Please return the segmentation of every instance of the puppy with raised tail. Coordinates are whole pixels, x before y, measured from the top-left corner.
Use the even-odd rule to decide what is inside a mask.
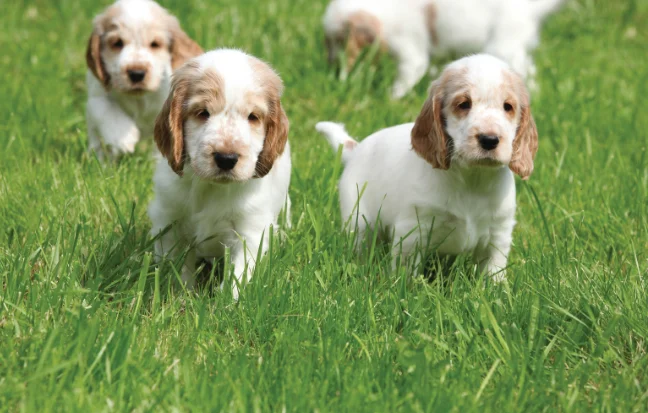
[[[181,276],[190,289],[194,286],[197,261],[211,261],[224,256],[225,248],[229,248],[237,282],[233,287],[234,298],[238,299],[238,285],[246,281],[252,273],[259,248],[266,253],[271,225],[276,225],[282,208],[289,208],[288,190],[291,171],[290,149],[288,141],[289,122],[280,102],[283,86],[281,79],[267,64],[256,58],[236,50],[219,49],[192,59],[174,73],[170,93],[155,123],[155,140],[163,157],[158,163],[154,178],[155,197],[149,207],[153,236],[161,235],[155,246],[157,257],[174,257],[188,249]]]
[[[514,172],[525,180],[532,174],[538,142],[537,130],[531,113],[529,95],[521,78],[503,61],[488,55],[474,55],[451,63],[431,86],[428,98],[415,122],[392,127],[377,132],[358,143],[349,136],[341,125],[329,122],[318,123],[316,127],[336,150],[342,144],[342,158],[345,168],[339,184],[342,218],[351,218],[351,228],[358,229],[357,240],[363,241],[365,231],[378,225],[393,237],[394,266],[400,253],[404,259],[429,246],[435,248],[440,255],[472,254],[475,263],[496,280],[503,280],[512,240],[516,206]],[[417,253],[413,261],[417,266],[426,258]]]
[[[118,0],[93,20],[94,27],[89,39],[86,53],[88,98],[86,112],[89,145],[88,149],[102,159],[133,152],[141,136],[152,136],[155,119],[168,95],[172,70],[178,68],[188,59],[202,53],[202,49],[182,31],[177,19],[152,0]]]

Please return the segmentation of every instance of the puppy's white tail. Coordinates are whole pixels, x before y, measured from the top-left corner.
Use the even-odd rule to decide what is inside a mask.
[[[538,20],[542,20],[550,14],[556,11],[561,7],[565,0],[528,0],[530,4],[531,9]]]
[[[348,158],[355,147],[357,146],[358,142],[351,137],[344,128],[344,125],[332,122],[318,122],[315,127],[317,131],[325,137],[333,149],[337,151],[340,146],[342,146],[342,160],[343,164],[346,164]]]

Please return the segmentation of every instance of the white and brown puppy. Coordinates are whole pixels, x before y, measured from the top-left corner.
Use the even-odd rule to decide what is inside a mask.
[[[168,95],[172,70],[180,66],[188,59],[202,53],[202,49],[182,31],[176,18],[152,0],[119,0],[95,18],[93,31],[89,39],[86,53],[88,98],[86,112],[88,132],[89,150],[95,152],[101,160],[107,155],[112,157],[133,152],[141,136],[151,136],[155,119]]]
[[[339,52],[345,49],[347,70],[353,66],[360,52],[364,47],[377,43],[392,54],[398,62],[398,76],[392,88],[392,97],[401,98],[422,79],[429,65],[430,56],[439,56],[449,52],[466,53],[484,52],[500,57],[509,63],[522,77],[532,77],[536,71],[530,53],[537,46],[541,21],[565,0],[336,0],[332,0],[328,7],[323,20],[329,57],[329,61],[335,61]]]
[[[512,240],[516,206],[514,172],[526,180],[531,175],[538,142],[537,130],[531,113],[529,96],[522,80],[506,63],[486,54],[462,58],[449,65],[431,87],[428,97],[415,123],[399,125],[379,131],[358,143],[349,136],[341,125],[328,122],[318,123],[317,128],[336,149],[342,144],[345,168],[339,184],[342,215],[345,219],[351,217],[351,226],[359,231],[357,239],[363,240],[365,231],[380,221],[382,228],[393,235],[394,264],[400,252],[406,257],[429,246],[442,255],[473,254],[474,261],[497,280],[503,279]],[[414,264],[419,264],[423,258],[417,253]]]
[[[289,123],[280,101],[284,85],[279,77],[266,63],[237,50],[219,49],[192,59],[174,73],[171,91],[155,124],[155,140],[164,158],[159,161],[154,177],[155,197],[148,210],[152,223],[152,235],[156,236],[171,226],[158,240],[155,247],[157,257],[174,256],[190,247],[182,272],[183,279],[191,289],[195,281],[196,261],[223,258],[226,246],[230,248],[235,275],[240,283],[250,278],[260,246],[264,254],[267,249],[270,226],[276,225],[282,207],[289,208],[288,190],[291,171],[290,149],[288,141]],[[234,297],[238,299],[238,287],[235,283],[233,290]]]

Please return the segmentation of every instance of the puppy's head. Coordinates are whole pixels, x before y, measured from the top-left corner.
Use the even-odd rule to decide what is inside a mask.
[[[87,46],[86,59],[88,67],[105,88],[127,93],[137,94],[158,89],[164,79],[168,79],[172,70],[182,65],[185,60],[202,53],[202,49],[182,31],[176,18],[152,0],[119,0],[94,19],[93,23],[94,27]]]
[[[412,131],[412,141],[413,149],[436,168],[448,169],[452,163],[470,167],[474,166],[497,167],[507,166],[525,180],[533,172],[533,162],[538,146],[537,130],[531,113],[529,96],[522,79],[500,60],[488,55],[476,55],[461,59],[449,65],[431,87],[426,101]]]
[[[155,139],[159,149],[175,172],[182,175],[187,166],[196,175],[204,179],[219,182],[239,182],[267,175],[276,159],[283,153],[288,137],[289,123],[280,102],[283,86],[281,79],[267,64],[242,52],[228,49],[222,49],[209,52],[190,61],[174,73],[170,94],[155,122]]]
[[[349,14],[342,22],[337,18],[330,15],[332,11],[327,12],[327,16],[325,16],[325,39],[328,55],[328,60],[329,64],[336,64],[339,53],[344,49],[346,60],[346,67],[348,71],[354,66],[363,49],[367,47],[372,46],[375,42],[379,42],[382,49],[386,49],[382,37],[382,25],[379,19],[372,14],[365,11],[360,10]]]

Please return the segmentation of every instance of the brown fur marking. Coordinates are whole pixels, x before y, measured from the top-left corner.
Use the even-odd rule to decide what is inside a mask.
[[[513,152],[509,167],[512,171],[520,176],[524,180],[528,179],[532,173],[534,168],[534,161],[538,148],[538,134],[536,125],[531,112],[529,94],[521,77],[516,74],[505,72],[504,75],[507,81],[517,93],[513,94],[520,97],[519,107],[520,113],[520,119],[517,130],[516,136],[513,142]]]
[[[469,96],[469,86],[466,82],[465,69],[444,71],[440,78],[433,82],[429,91],[429,96],[417,118],[411,134],[412,148],[435,168],[442,169],[449,169],[452,150],[452,140],[445,131],[445,121],[443,113],[443,108],[448,98],[451,93]]]
[[[86,53],[86,64],[96,78],[103,84],[105,88],[108,88],[110,81],[110,76],[105,69],[103,60],[101,57],[101,38],[95,29],[89,37]]]
[[[427,27],[429,35],[433,45],[437,46],[439,42],[436,22],[437,20],[437,9],[435,5],[430,3],[424,6],[424,13]]]
[[[224,79],[215,71],[209,68],[204,70],[203,74],[198,78],[194,77],[191,81],[191,88],[190,97],[186,103],[186,109],[187,113],[196,115],[205,108],[211,114],[220,113],[225,106],[224,86]],[[176,73],[175,77],[179,76]]]
[[[283,92],[283,83],[279,77],[267,64],[256,58],[250,56],[250,63],[259,83],[263,88],[268,107],[268,114],[265,120],[266,128],[266,134],[263,148],[258,158],[255,170],[256,172],[256,177],[262,177],[269,173],[275,161],[283,152],[287,142],[289,130],[289,121],[286,114],[281,105],[280,98]]]
[[[181,28],[176,18],[172,16],[169,16],[170,21],[169,26],[169,30],[171,34],[171,47],[172,69],[175,70],[184,64],[185,62],[193,57],[203,54],[202,48],[187,35]]]
[[[96,78],[104,85],[104,88],[108,89],[110,85],[110,76],[105,68],[105,64],[100,53],[103,47],[103,37],[107,31],[114,26],[113,21],[119,14],[119,8],[114,5],[109,7],[101,14],[95,17],[93,21],[93,30],[89,38],[86,53],[86,62],[88,67]]]
[[[183,173],[185,152],[184,149],[184,134],[183,130],[184,120],[186,116],[184,106],[191,89],[193,82],[197,76],[198,65],[191,63],[177,70],[174,75],[170,93],[161,110],[157,117],[154,130],[154,135],[156,143],[160,151],[167,159],[170,166],[174,172],[181,176]]]
[[[373,45],[377,40],[380,41],[382,50],[386,48],[385,44],[381,37],[382,28],[381,23],[377,17],[365,11],[358,11],[349,15],[347,22],[347,38],[346,49],[347,67],[350,68],[354,66],[362,50],[366,47]]]

